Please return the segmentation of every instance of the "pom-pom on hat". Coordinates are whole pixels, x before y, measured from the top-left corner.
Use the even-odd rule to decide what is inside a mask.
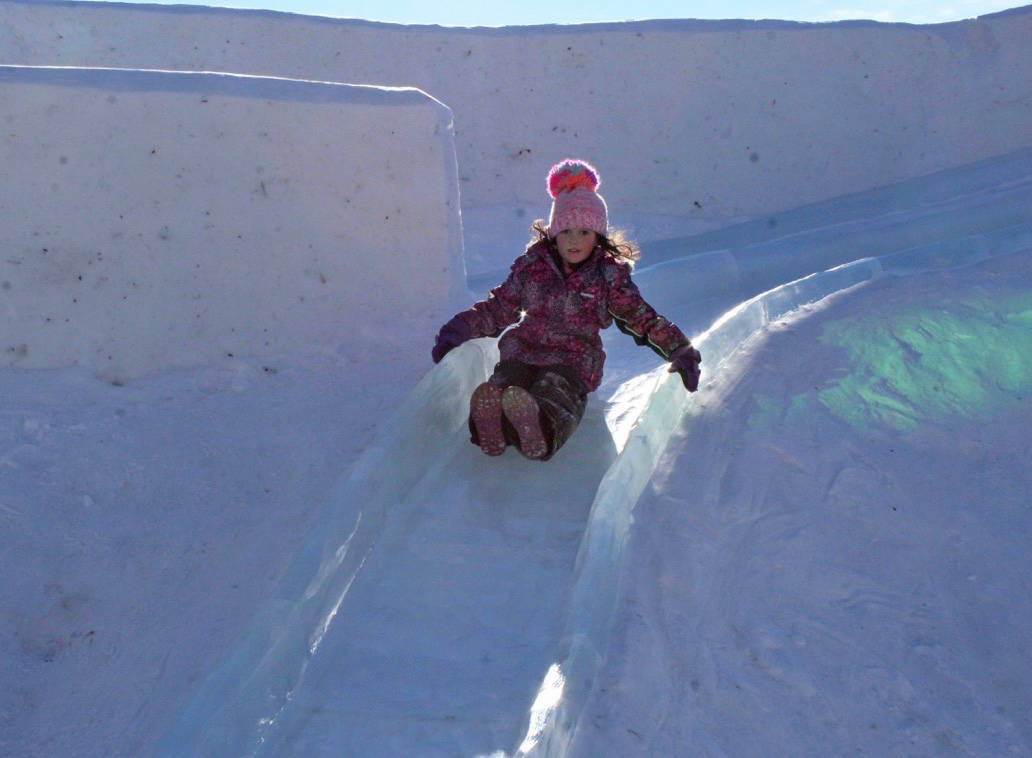
[[[550,238],[567,229],[590,229],[604,236],[608,231],[607,209],[604,199],[597,192],[600,180],[597,170],[585,161],[567,159],[552,167],[547,177],[547,189],[553,200],[547,231]]]

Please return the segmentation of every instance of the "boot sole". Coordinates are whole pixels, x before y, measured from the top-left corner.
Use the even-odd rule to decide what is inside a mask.
[[[477,433],[478,444],[484,453],[490,456],[498,456],[504,453],[506,445],[502,424],[502,387],[486,382],[477,387],[472,394],[470,401],[470,416]]]
[[[501,401],[502,411],[515,428],[520,440],[519,449],[526,458],[537,460],[543,458],[547,452],[547,444],[541,428],[539,406],[531,394],[521,387],[511,385],[502,394]]]

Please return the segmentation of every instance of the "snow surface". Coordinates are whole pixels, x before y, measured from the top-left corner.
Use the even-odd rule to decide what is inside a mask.
[[[491,340],[473,341],[430,370],[428,352],[437,323],[424,319],[425,353],[354,351],[345,333],[338,348],[295,357],[243,355],[120,381],[83,368],[0,370],[0,573],[0,753],[13,756],[200,755],[634,756],[1032,755],[1032,601],[1029,554],[1032,355],[1032,148],[981,162],[691,236],[649,239],[636,278],[649,300],[694,335],[704,354],[704,386],[692,397],[646,352],[618,333],[606,333],[607,375],[574,439],[547,465],[513,454],[489,461],[465,440],[465,400],[495,359]],[[487,239],[508,224],[509,211],[485,209],[466,224],[466,235]],[[234,292],[224,307],[245,317],[254,307],[246,292]],[[505,234],[496,241],[516,254],[525,237]]]

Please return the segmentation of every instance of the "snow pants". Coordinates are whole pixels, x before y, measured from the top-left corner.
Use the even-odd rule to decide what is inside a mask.
[[[568,440],[582,419],[587,403],[587,389],[581,380],[569,369],[563,366],[537,366],[514,360],[502,360],[496,366],[488,381],[501,387],[520,386],[527,390],[538,403],[542,430],[549,449],[542,460],[547,460]],[[518,445],[520,439],[515,429],[503,415],[503,430],[507,445]],[[472,444],[479,444],[475,427],[470,419],[469,426]]]

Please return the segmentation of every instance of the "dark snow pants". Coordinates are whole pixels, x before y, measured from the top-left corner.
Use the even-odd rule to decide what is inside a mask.
[[[502,360],[496,366],[488,381],[501,387],[520,386],[527,390],[537,401],[540,411],[542,429],[548,446],[548,451],[542,460],[547,460],[569,439],[583,417],[587,402],[587,389],[581,380],[569,369],[563,366],[537,366],[514,360]],[[519,438],[515,428],[503,417],[503,431],[508,445],[518,445]],[[470,420],[471,441],[478,445],[476,429]]]

